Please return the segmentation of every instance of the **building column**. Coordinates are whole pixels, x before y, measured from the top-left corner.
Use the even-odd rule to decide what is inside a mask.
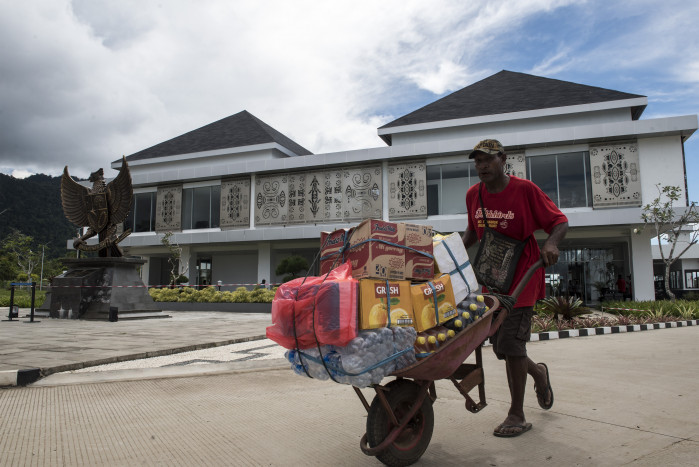
[[[188,244],[187,246],[181,246],[181,254],[179,263],[178,268],[178,272],[180,275],[184,275],[188,277],[188,283],[192,284],[194,279],[192,274],[196,272],[196,264],[192,265],[192,259],[191,248]]]
[[[149,283],[150,279],[150,262],[151,258],[149,256],[145,256],[141,255],[141,258],[146,260],[146,263],[141,266],[140,269],[140,276],[142,280],[146,286],[153,285]]]
[[[633,300],[655,300],[653,268],[653,259],[651,245],[651,240],[653,236],[651,229],[646,228],[637,234],[632,231],[630,236],[631,240],[631,248],[632,288]]]
[[[268,285],[272,282],[271,277],[271,246],[270,242],[258,242],[258,266],[257,283],[261,283],[264,278]]]

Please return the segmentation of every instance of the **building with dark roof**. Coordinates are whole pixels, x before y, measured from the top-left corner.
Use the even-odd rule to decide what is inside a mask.
[[[697,115],[641,119],[648,102],[645,96],[503,70],[378,128],[378,134],[387,146],[321,154],[314,154],[245,111],[128,156],[135,192],[134,209],[126,224],[135,231],[122,243],[130,254],[148,258],[143,280],[153,286],[167,282],[167,250],[159,242],[166,231],[174,232],[173,240],[183,247],[182,270],[198,285],[222,283],[229,290],[245,284],[280,281],[274,270],[282,259],[296,253],[312,261],[318,251],[320,232],[354,225],[367,218],[426,224],[441,232],[463,231],[466,226],[465,192],[479,180],[467,155],[480,139],[496,138],[505,145],[508,155],[508,173],[532,180],[557,203],[570,221],[570,231],[561,246],[560,263],[546,270],[550,293],[572,291],[589,303],[602,299],[603,287],[620,274],[633,277],[633,289],[636,299],[652,299],[654,290],[650,235],[647,230],[638,236],[632,232],[641,225],[641,207],[657,196],[656,184],[686,186],[683,144],[697,130]]]

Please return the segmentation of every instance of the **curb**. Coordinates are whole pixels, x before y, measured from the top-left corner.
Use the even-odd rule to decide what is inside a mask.
[[[15,386],[25,386],[35,382],[41,378],[41,369],[37,368],[33,368],[29,369],[11,370],[0,371],[0,387]]]
[[[699,320],[688,320],[686,321],[677,321],[658,323],[629,325],[573,329],[567,330],[532,333],[530,337],[529,342],[543,341],[576,337],[586,337],[590,336],[652,330],[685,327],[699,325]],[[490,339],[486,339],[483,346],[487,346],[491,345]]]
[[[189,345],[176,348],[145,352],[141,353],[111,357],[92,361],[69,364],[43,369],[38,368],[0,371],[0,387],[23,386],[33,383],[44,377],[48,376],[52,374],[106,364],[163,356],[192,351],[264,339],[266,335],[256,335],[258,336],[245,337],[210,343]]]

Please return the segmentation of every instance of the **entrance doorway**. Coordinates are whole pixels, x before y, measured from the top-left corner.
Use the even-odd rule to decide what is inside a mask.
[[[209,258],[197,258],[197,284],[199,287],[203,287],[211,285],[212,273],[212,260],[209,256]]]

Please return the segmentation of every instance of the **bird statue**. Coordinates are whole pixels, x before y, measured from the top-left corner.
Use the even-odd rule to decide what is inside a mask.
[[[99,257],[122,257],[123,253],[118,244],[131,233],[130,228],[117,237],[117,226],[124,221],[130,211],[133,197],[132,182],[127,162],[123,156],[122,163],[118,176],[109,183],[105,184],[102,168],[90,174],[89,181],[93,183],[92,188],[81,185],[72,179],[68,172],[69,167],[65,166],[61,182],[61,194],[63,210],[68,220],[79,227],[88,226],[87,232],[73,241],[74,248],[84,251],[98,251]],[[95,245],[89,245],[84,242],[98,234],[99,243]]]

